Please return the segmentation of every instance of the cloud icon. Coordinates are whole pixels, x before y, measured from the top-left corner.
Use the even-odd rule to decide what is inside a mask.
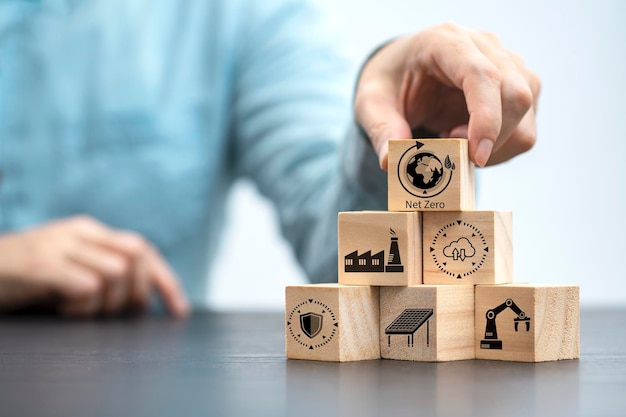
[[[445,257],[451,258],[454,260],[459,260],[463,261],[467,258],[473,257],[475,255],[476,251],[469,240],[463,236],[457,240],[452,242],[444,248],[443,253]]]

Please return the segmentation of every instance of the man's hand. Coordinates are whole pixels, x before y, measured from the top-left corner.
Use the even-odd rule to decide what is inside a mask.
[[[355,98],[356,119],[370,137],[383,169],[387,169],[387,141],[396,138],[411,138],[412,128],[421,127],[442,137],[464,137],[469,139],[470,158],[479,166],[503,162],[531,148],[536,140],[535,114],[541,82],[534,73],[527,69],[519,56],[505,49],[494,35],[465,29],[452,24],[444,24],[392,42],[376,53],[362,70]]]
[[[62,314],[79,317],[88,317],[98,314],[112,315],[145,309],[152,291],[156,290],[172,315],[182,317],[189,313],[188,303],[176,277],[156,250],[144,239],[135,233],[112,229],[89,217],[75,217],[19,233],[0,236],[0,311],[4,311],[45,305],[54,307]]]

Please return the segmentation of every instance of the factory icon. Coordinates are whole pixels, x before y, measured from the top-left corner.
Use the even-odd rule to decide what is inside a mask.
[[[359,256],[357,249],[344,257],[344,269],[346,273],[356,272],[377,273],[382,273],[386,272],[393,273],[398,272],[400,273],[404,271],[404,267],[401,262],[398,239],[394,230],[390,228],[390,244],[388,261],[386,265],[384,263],[385,257],[384,250],[378,252],[372,255],[371,249]]]

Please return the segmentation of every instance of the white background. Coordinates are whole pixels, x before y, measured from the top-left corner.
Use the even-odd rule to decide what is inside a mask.
[[[441,22],[452,21],[464,26],[495,32],[505,46],[521,54],[527,65],[540,75],[543,85],[538,118],[539,136],[537,145],[531,152],[503,165],[483,170],[479,173],[478,208],[512,210],[514,217],[515,280],[535,283],[576,284],[581,285],[581,303],[586,306],[626,304],[626,180],[626,103],[626,2],[614,1],[523,2],[487,1],[371,1],[343,0],[333,5],[337,22],[344,26],[356,66],[378,44],[397,35],[409,33]],[[304,282],[303,275],[291,257],[288,246],[277,237],[275,217],[267,203],[259,200],[251,185],[238,185],[231,202],[231,215],[219,262],[213,269],[209,300],[214,309],[283,309],[284,285]],[[254,255],[243,265],[236,254],[245,253]]]

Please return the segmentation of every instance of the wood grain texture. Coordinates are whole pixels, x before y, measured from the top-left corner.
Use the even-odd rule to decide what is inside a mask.
[[[507,285],[476,285],[476,306],[475,315],[476,331],[475,338],[476,358],[481,359],[503,360],[526,362],[539,362],[578,358],[580,346],[579,305],[579,286],[532,285],[511,284]],[[488,324],[489,311],[495,312],[495,321],[491,329]],[[492,332],[494,325],[497,332]],[[517,331],[514,329],[517,322]],[[520,310],[515,310],[516,305]]]
[[[380,336],[381,356],[386,359],[434,362],[473,359],[475,355],[474,343],[474,288],[470,286],[419,285],[407,287],[380,287]],[[411,319],[405,320],[413,312],[431,316],[412,334]],[[398,330],[399,321],[403,321],[406,331]]]
[[[494,211],[466,211],[464,212],[436,212],[423,213],[423,246],[424,284],[500,284],[513,283],[512,212]]]
[[[403,286],[422,283],[422,248],[421,213],[381,212],[343,212],[338,214],[338,245],[339,249],[338,264],[339,283],[346,285]]]
[[[474,179],[474,164],[469,160],[468,151],[468,143],[466,139],[398,139],[389,141],[388,164],[388,211],[450,211],[473,210],[475,202]]]
[[[379,318],[379,291],[377,287],[361,286],[344,286],[336,284],[316,284],[318,285],[286,286],[286,309],[285,313],[286,335],[286,354],[287,358],[338,362],[374,359],[380,358],[378,326]]]

